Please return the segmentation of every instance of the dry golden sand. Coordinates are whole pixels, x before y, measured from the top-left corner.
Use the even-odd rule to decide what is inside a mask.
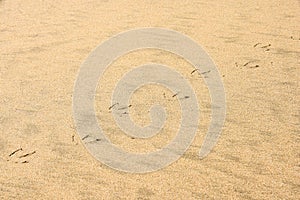
[[[1,0],[0,5],[0,184],[0,199],[300,199],[300,185],[299,86],[300,8],[299,1],[293,0],[262,1],[258,0],[248,1],[223,0],[218,1],[122,1],[81,1]],[[153,50],[147,50],[126,55],[112,65],[99,83],[105,83],[97,89],[96,104],[99,121],[112,141],[130,151],[151,151],[166,144],[176,134],[180,113],[178,105],[172,98],[170,92],[152,85],[137,91],[132,100],[132,116],[136,123],[145,124],[149,123],[147,112],[151,103],[160,102],[170,111],[167,125],[160,134],[148,141],[131,139],[123,134],[117,127],[108,111],[111,89],[121,75],[135,65],[150,61],[162,62],[175,68],[186,76],[196,91],[202,113],[196,138],[191,146],[181,159],[169,166],[157,172],[145,174],[127,174],[110,169],[93,158],[84,147],[74,128],[72,116],[72,92],[77,73],[82,62],[99,43],[117,33],[139,27],[162,27],[176,30],[189,36],[204,47],[218,66],[226,90],[227,116],[221,137],[214,149],[204,160],[199,160],[197,154],[201,145],[209,124],[210,102],[207,89],[199,76],[189,74],[194,69],[187,63],[174,55]],[[18,148],[23,148],[13,155],[9,155]],[[21,156],[36,151],[31,155]],[[268,48],[260,48],[269,44]]]

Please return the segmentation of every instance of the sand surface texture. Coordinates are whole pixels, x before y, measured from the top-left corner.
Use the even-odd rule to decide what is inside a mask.
[[[263,1],[259,0],[245,1],[113,1],[1,0],[0,5],[0,186],[0,199],[260,199],[300,199],[300,153],[299,119],[300,91],[299,87],[300,29],[300,1],[291,0]],[[181,73],[189,80],[197,95],[201,112],[197,134],[193,143],[188,150],[178,161],[159,171],[146,174],[128,174],[111,169],[95,159],[88,152],[76,132],[72,116],[72,96],[74,83],[80,66],[89,53],[103,41],[120,32],[140,27],[161,27],[176,30],[192,38],[207,51],[218,67],[226,92],[227,114],[221,137],[212,152],[204,160],[199,160],[198,153],[208,128],[211,109],[209,94],[202,77],[192,72],[194,67],[178,56],[158,50],[141,50],[125,55],[112,64],[105,73],[97,88],[95,106],[99,123],[106,132],[110,140],[124,149],[133,152],[148,152],[164,146],[175,136],[180,124],[180,111],[178,102],[171,92],[160,86],[154,85],[145,86],[136,92],[131,100],[130,115],[137,124],[146,125],[150,122],[148,110],[155,103],[161,103],[169,113],[165,126],[159,134],[149,140],[133,139],[124,134],[116,125],[109,109],[112,90],[122,75],[135,66],[149,62],[163,63],[172,67]]]

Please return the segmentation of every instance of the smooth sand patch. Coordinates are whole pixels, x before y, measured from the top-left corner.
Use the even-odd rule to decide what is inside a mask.
[[[61,1],[54,0],[48,1],[1,0],[0,5],[0,194],[0,199],[299,199],[300,194],[299,119],[299,81],[300,13],[299,1],[294,0],[276,1],[141,1]],[[96,105],[98,114],[106,119],[103,123],[112,141],[126,149],[133,151],[150,151],[167,143],[173,136],[179,119],[178,104],[172,100],[170,91],[150,86],[139,91],[132,100],[132,114],[137,123],[145,124],[149,122],[147,111],[152,103],[159,102],[163,104],[172,112],[170,120],[161,134],[147,142],[135,140],[123,135],[113,122],[108,109],[109,89],[116,83],[116,78],[129,68],[146,60],[161,62],[171,65],[186,76],[196,90],[201,110],[200,126],[193,144],[180,160],[160,171],[143,175],[120,173],[109,168],[94,159],[85,149],[75,131],[72,116],[72,92],[78,69],[85,58],[99,43],[120,32],[139,27],[162,27],[176,30],[189,36],[202,45],[214,60],[222,76],[226,91],[227,115],[223,132],[216,147],[205,159],[199,160],[197,155],[209,125],[210,102],[207,90],[201,77],[191,74],[193,67],[176,57],[150,50],[130,55],[121,59],[110,68],[101,82],[108,87],[96,89],[98,93],[105,94],[104,99],[96,97]],[[9,155],[19,148],[23,148],[10,156]]]

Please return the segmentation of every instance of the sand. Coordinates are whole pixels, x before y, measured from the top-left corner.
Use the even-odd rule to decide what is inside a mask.
[[[299,88],[300,6],[299,1],[294,0],[262,1],[258,0],[248,1],[138,1],[110,1],[2,0],[0,6],[0,199],[300,199],[300,154],[299,117],[300,93]],[[172,93],[162,88],[151,85],[141,89],[133,96],[131,114],[136,123],[143,125],[149,123],[148,107],[156,102],[163,104],[170,113],[166,126],[159,135],[147,141],[139,139],[132,139],[122,133],[115,124],[108,109],[112,88],[122,74],[135,65],[153,61],[167,64],[184,74],[193,86],[199,99],[201,117],[196,137],[189,149],[178,161],[159,171],[145,174],[132,174],[116,171],[102,164],[89,154],[76,132],[72,116],[72,96],[74,83],[81,64],[91,51],[103,41],[120,32],[141,27],[163,27],[178,31],[191,37],[204,48],[218,66],[226,92],[226,119],[220,139],[211,153],[204,159],[200,161],[197,155],[209,125],[210,109],[210,98],[202,77],[189,73],[194,69],[191,65],[176,56],[152,50],[146,50],[126,55],[112,65],[100,81],[96,96],[96,106],[100,124],[114,143],[129,151],[136,152],[149,152],[165,145],[176,135],[180,114],[178,103],[172,99]]]

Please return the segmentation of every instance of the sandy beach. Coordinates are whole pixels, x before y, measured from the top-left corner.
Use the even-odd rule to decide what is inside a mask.
[[[298,0],[258,1],[225,0],[217,1],[123,1],[106,1],[10,0],[0,0],[0,182],[0,199],[182,199],[300,199],[300,90],[299,86],[300,76],[300,4]],[[109,109],[111,95],[114,87],[122,75],[136,66],[149,62],[162,63],[172,67],[185,76],[193,87],[199,100],[200,112],[199,126],[194,141],[185,154],[177,161],[159,171],[143,174],[134,174],[122,172],[112,169],[95,159],[86,149],[76,131],[72,113],[72,101],[73,89],[80,66],[92,50],[102,42],[121,32],[142,27],[160,27],[174,30],[186,35],[201,45],[214,61],[222,78],[226,94],[226,117],[221,136],[210,154],[202,160],[197,156],[210,123],[211,105],[209,93],[202,77],[193,72],[193,66],[180,57],[160,50],[148,49],[132,52],[113,62],[99,82],[96,92],[95,105],[98,121],[110,140],[115,144],[130,152],[151,152],[166,145],[175,136],[178,129],[181,115],[179,105],[169,90],[153,85],[143,87],[135,93],[131,101],[130,115],[138,125],[147,125],[150,121],[148,112],[152,104],[159,103],[169,111],[167,122],[161,132],[150,140],[130,138],[116,125]]]

